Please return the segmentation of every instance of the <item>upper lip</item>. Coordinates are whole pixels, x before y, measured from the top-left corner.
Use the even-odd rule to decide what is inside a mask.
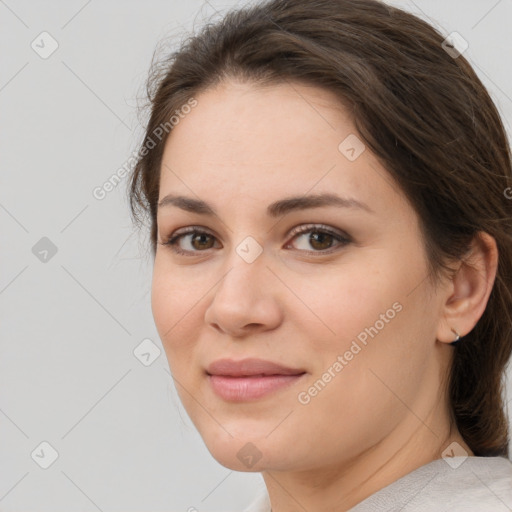
[[[249,358],[237,361],[225,358],[214,361],[206,368],[206,372],[211,375],[218,375],[238,377],[244,376],[267,375],[298,375],[306,372],[302,369],[287,367],[274,362],[255,358]]]

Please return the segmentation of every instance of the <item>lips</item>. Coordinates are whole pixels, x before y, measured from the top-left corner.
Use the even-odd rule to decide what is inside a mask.
[[[227,359],[219,359],[210,364],[206,369],[207,374],[228,377],[251,377],[258,376],[285,375],[289,376],[305,374],[305,369],[293,368],[289,367],[270,361],[254,358],[248,358],[238,361]]]
[[[207,367],[206,371],[208,383],[215,394],[226,402],[245,402],[258,400],[284,390],[290,386],[297,383],[303,379],[306,372],[302,369],[284,366],[275,362],[260,359],[251,358],[238,361],[230,359],[221,359],[214,362]]]

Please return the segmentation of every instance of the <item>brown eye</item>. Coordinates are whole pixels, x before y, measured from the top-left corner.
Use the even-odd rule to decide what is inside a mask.
[[[215,246],[215,237],[209,233],[196,229],[191,228],[186,231],[172,236],[160,245],[168,246],[176,253],[181,255],[192,256],[200,252],[205,251]]]
[[[305,252],[325,254],[332,252],[343,246],[348,245],[351,241],[350,237],[333,231],[327,227],[316,225],[307,225],[294,229],[291,234],[293,237],[295,248]]]
[[[312,224],[303,226],[294,229],[291,234],[296,249],[302,252],[308,252],[312,254],[328,254],[348,244],[352,241],[348,235],[336,232],[325,226]],[[161,244],[170,247],[172,251],[178,254],[186,256],[193,256],[206,251],[215,247],[216,237],[210,233],[191,227],[185,231],[177,234],[173,234],[169,239]],[[286,247],[293,245],[291,241]]]
[[[193,235],[190,243],[196,250],[207,249],[213,247],[213,243],[212,243],[208,243],[208,237],[210,241],[211,242],[213,238],[209,235],[205,233],[194,233],[191,235]]]
[[[335,238],[330,233],[318,232],[311,232],[309,238],[309,242],[314,249],[323,250],[330,248]]]

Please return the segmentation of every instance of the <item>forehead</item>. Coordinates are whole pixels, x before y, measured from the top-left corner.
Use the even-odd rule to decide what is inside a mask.
[[[220,165],[228,164],[232,161],[238,164],[257,162],[271,164],[277,161],[301,161],[305,156],[310,160],[321,151],[325,156],[337,150],[335,142],[346,131],[354,131],[340,105],[328,91],[298,84],[281,84],[261,87],[250,83],[223,82],[216,87],[197,95],[197,106],[172,130],[165,148],[182,159],[187,157],[186,153],[194,152],[194,160],[215,161],[220,158]],[[200,145],[202,151],[196,152]]]
[[[162,160],[160,190],[160,199],[170,192],[190,195],[215,197],[239,200],[250,199],[265,199],[265,205],[273,199],[280,199],[285,196],[327,192],[336,192],[346,196],[353,196],[377,209],[397,205],[397,197],[401,195],[385,170],[357,137],[353,121],[332,92],[302,84],[290,83],[261,87],[249,83],[225,82],[196,96],[197,106],[174,127],[167,139]],[[353,159],[354,152],[346,154],[347,145],[355,147],[357,153],[364,149],[357,158]]]

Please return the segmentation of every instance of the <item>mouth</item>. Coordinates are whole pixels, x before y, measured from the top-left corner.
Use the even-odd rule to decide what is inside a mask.
[[[307,372],[302,369],[287,367],[274,362],[257,359],[246,359],[239,361],[227,359],[221,359],[208,366],[206,373],[208,381],[215,393],[225,401],[239,402],[256,400],[269,394],[285,388],[301,379]]]

